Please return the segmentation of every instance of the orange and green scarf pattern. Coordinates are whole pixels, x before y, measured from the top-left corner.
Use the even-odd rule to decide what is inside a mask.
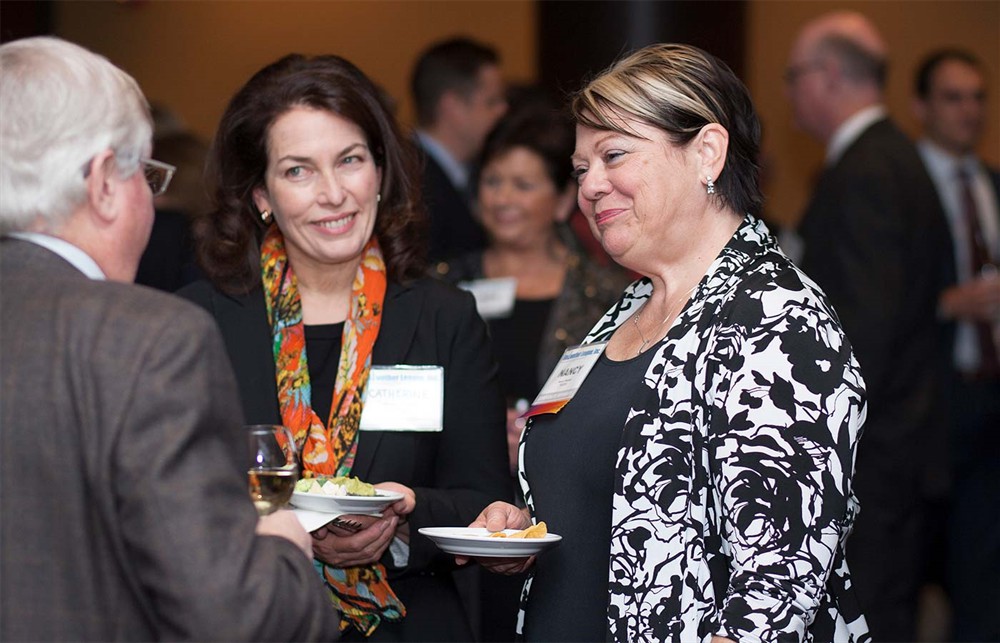
[[[277,226],[270,226],[261,245],[262,280],[268,318],[271,327],[279,406],[283,424],[292,431],[304,471],[320,475],[349,475],[354,462],[365,388],[371,366],[373,347],[379,331],[387,282],[385,264],[377,240],[372,238],[365,247],[353,284],[349,315],[344,324],[341,351],[329,421],[324,423],[312,409],[302,309],[295,275],[287,259],[283,237]],[[342,629],[352,626],[369,636],[382,620],[395,621],[405,616],[405,609],[385,579],[385,570],[381,564],[351,568],[338,568],[315,561],[331,592],[332,601],[342,614]]]

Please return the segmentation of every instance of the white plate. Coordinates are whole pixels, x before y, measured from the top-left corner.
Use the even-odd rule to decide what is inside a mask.
[[[314,511],[341,514],[370,514],[379,512],[389,505],[403,498],[403,494],[376,489],[376,496],[337,496],[315,493],[294,491],[290,502],[294,506]]]
[[[419,529],[420,533],[428,537],[442,550],[447,553],[459,555],[491,557],[528,557],[556,544],[561,540],[561,536],[550,533],[541,538],[518,539],[490,537],[488,531],[484,528],[427,527]],[[518,530],[508,529],[505,533],[513,533]]]

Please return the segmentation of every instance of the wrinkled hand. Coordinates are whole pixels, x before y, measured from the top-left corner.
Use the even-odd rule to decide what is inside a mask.
[[[532,525],[527,509],[522,509],[508,503],[500,501],[488,505],[468,527],[484,527],[492,533],[508,529],[524,529]],[[504,558],[474,557],[475,561],[485,568],[494,573],[510,575],[520,573],[531,567],[535,560],[535,555],[525,558]],[[466,556],[456,556],[456,564],[462,565],[466,564],[470,558]]]
[[[974,322],[979,321],[992,322],[1000,319],[1000,276],[994,275],[983,275],[951,287],[943,292],[940,299],[940,308],[948,318]]]
[[[509,503],[499,501],[489,504],[468,527],[484,527],[492,533],[506,529],[524,529],[532,525],[527,508],[519,508]]]
[[[312,545],[310,537],[292,511],[282,509],[270,514],[259,517],[255,530],[257,534],[283,537],[297,546],[307,558],[312,558]]]
[[[360,531],[349,535],[343,530],[330,526],[322,527],[312,533],[312,553],[317,559],[336,567],[350,567],[370,564],[379,560],[393,538],[399,521],[398,515],[390,512],[380,518],[376,518]],[[351,519],[359,519],[359,516],[352,516]]]

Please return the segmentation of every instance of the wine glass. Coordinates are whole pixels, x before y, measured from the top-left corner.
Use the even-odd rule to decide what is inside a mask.
[[[248,469],[249,490],[250,496],[260,516],[272,513],[287,503],[291,497],[298,477],[298,470],[294,440],[291,431],[286,427],[279,425],[250,425],[244,427],[248,441],[251,460]]]

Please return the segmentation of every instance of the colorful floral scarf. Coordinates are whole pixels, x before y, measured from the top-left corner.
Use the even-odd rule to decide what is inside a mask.
[[[283,237],[277,226],[270,226],[261,246],[262,280],[268,317],[272,332],[278,395],[282,421],[293,433],[304,471],[324,475],[349,475],[354,462],[365,389],[372,361],[372,350],[379,331],[386,285],[386,271],[379,245],[374,238],[367,244],[354,281],[349,315],[344,326],[341,352],[329,421],[325,424],[311,408],[311,387],[308,371],[301,303],[295,275],[287,259]],[[342,614],[341,629],[353,626],[368,637],[382,620],[397,621],[405,616],[405,609],[385,579],[385,568],[379,563],[363,567],[339,568],[314,561],[330,591],[333,603]]]

